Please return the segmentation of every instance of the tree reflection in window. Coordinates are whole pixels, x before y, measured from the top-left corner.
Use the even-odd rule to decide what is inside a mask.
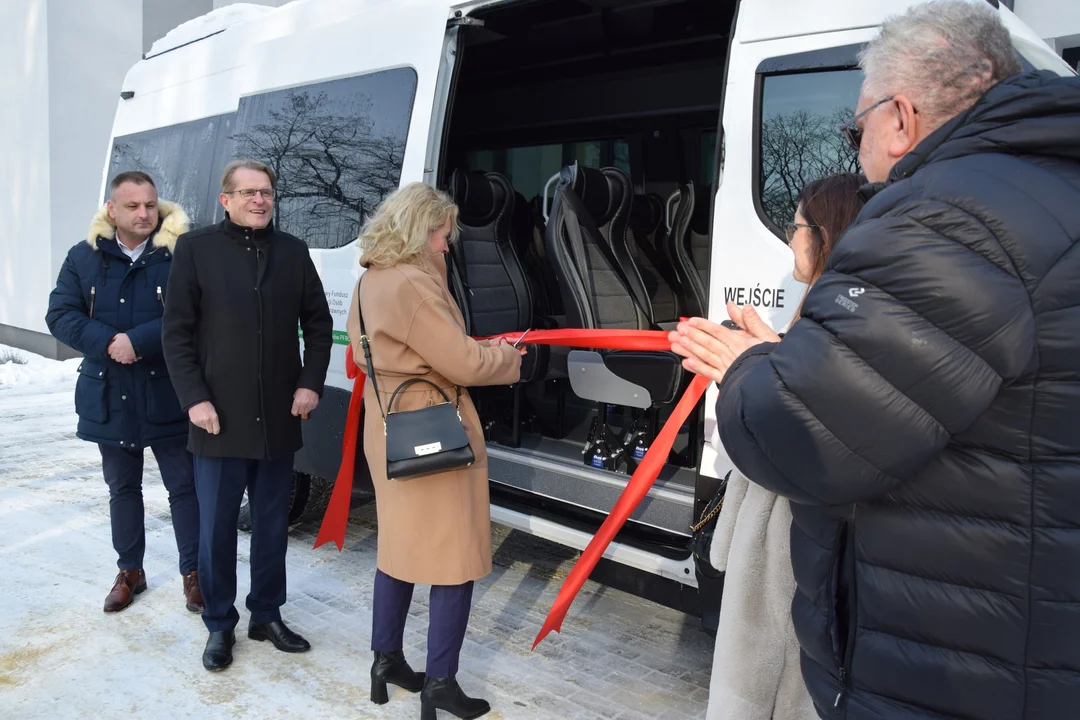
[[[230,138],[233,157],[251,156],[269,164],[278,176],[275,222],[278,227],[305,240],[313,248],[336,248],[355,241],[364,219],[399,183],[417,76],[412,70],[403,68],[264,94],[241,100],[236,133]]]
[[[196,227],[211,224],[214,220],[219,172],[214,169],[222,135],[227,133],[232,118],[228,116],[216,116],[151,130],[116,138],[112,149],[106,183],[121,172],[139,170],[147,173],[154,181],[160,198],[179,204],[190,217]]]
[[[760,138],[760,202],[765,216],[779,229],[792,220],[797,207],[796,199],[802,188],[819,178],[838,173],[859,172],[857,153],[844,140],[838,129],[852,117],[857,101],[862,74],[854,70],[834,71],[771,76],[765,79],[763,87]]]

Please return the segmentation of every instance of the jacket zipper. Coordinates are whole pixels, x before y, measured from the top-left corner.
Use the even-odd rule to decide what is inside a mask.
[[[93,319],[94,312],[94,308],[96,296],[96,286],[91,286],[90,291],[90,303],[89,318]]]
[[[851,670],[857,627],[857,594],[855,546],[855,510],[853,509],[852,516],[848,523],[848,530],[845,563],[848,569],[848,630],[844,652],[843,663],[840,668],[839,676],[841,687],[833,706],[838,708],[843,698],[851,691],[850,680]]]

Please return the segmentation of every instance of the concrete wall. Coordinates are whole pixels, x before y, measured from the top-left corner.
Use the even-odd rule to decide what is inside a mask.
[[[58,203],[64,212],[53,212],[51,229],[52,243],[52,264],[49,281],[53,281],[69,248],[85,237],[90,219],[100,206],[103,166],[108,154],[108,141],[123,79],[142,54],[142,0],[109,0],[109,12],[102,12],[100,5],[79,0],[48,0],[50,122],[49,127],[50,196],[55,208]],[[92,64],[81,60],[93,56]]]
[[[3,160],[0,176],[0,225],[3,229],[0,244],[0,324],[45,331],[44,319],[48,288],[55,276],[52,269],[50,240],[53,203],[50,193],[49,151],[50,133],[48,16],[46,0],[24,0],[2,3],[0,22],[4,37],[0,45],[0,95],[4,100],[0,105],[0,156]]]
[[[1049,43],[1059,54],[1069,48],[1080,46],[1080,0],[1015,0],[1014,11],[1018,17]]]
[[[252,4],[256,4],[274,7],[280,7],[291,0],[213,0],[213,8],[215,9],[234,4],[239,1],[247,2]]]
[[[213,0],[143,0],[142,31],[142,52],[148,52],[154,41],[162,37],[175,27],[191,19],[206,14],[219,5]]]

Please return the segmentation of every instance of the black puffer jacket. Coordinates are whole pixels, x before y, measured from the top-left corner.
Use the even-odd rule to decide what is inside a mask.
[[[939,130],[899,163],[837,247],[805,303],[802,317],[779,344],[756,347],[737,360],[722,384],[718,408],[721,439],[734,462],[751,480],[793,500],[792,561],[799,588],[792,606],[807,684],[823,718],[1062,720],[1080,717],[1080,79],[1033,73],[1010,78],[992,89],[974,108]]]

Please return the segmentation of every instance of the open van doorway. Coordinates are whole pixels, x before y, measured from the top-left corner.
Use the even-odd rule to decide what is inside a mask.
[[[683,316],[704,314],[708,309],[712,205],[716,185],[720,110],[736,3],[705,0],[648,0],[630,3],[607,0],[537,0],[495,4],[473,10],[457,27],[454,78],[435,181],[454,196],[462,210],[462,239],[453,250],[448,273],[473,335],[563,327],[669,329]],[[623,365],[604,360],[611,373],[651,392],[648,407],[600,401],[574,390],[577,368],[567,352],[554,348],[529,354],[528,380],[516,387],[473,389],[488,443],[493,504],[591,533],[600,525],[690,378],[656,357]],[[688,549],[704,432],[701,408],[685,423],[656,485],[616,541],[660,557],[662,568],[649,571],[683,585],[697,585]],[[553,254],[559,231],[553,226],[559,175],[573,172],[585,222],[611,250],[608,267],[598,257],[581,273],[582,297],[569,295],[573,283]],[[605,302],[637,305],[637,320],[623,321],[604,308]],[[575,311],[575,304],[595,307],[587,323]],[[598,244],[585,252],[606,253]]]

